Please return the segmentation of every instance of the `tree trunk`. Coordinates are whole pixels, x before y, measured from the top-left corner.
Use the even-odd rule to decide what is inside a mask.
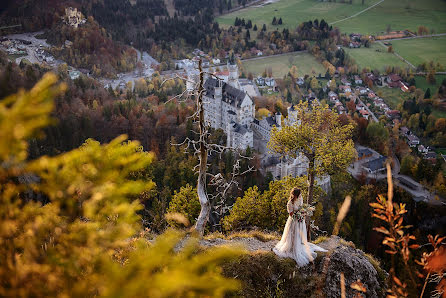
[[[204,82],[204,74],[202,68],[202,61],[200,58],[199,63],[199,85],[197,99],[197,107],[199,114],[199,128],[200,132],[199,147],[199,171],[197,187],[198,196],[201,206],[201,210],[195,226],[195,229],[202,235],[203,235],[206,224],[209,218],[211,208],[209,200],[207,195],[206,188],[206,184],[207,162],[208,152],[206,139],[207,137],[206,133],[204,117],[203,100],[203,94],[204,90],[203,86]]]
[[[308,156],[309,158],[308,179],[309,185],[307,201],[307,204],[311,204],[313,201],[314,182],[315,176],[315,172],[314,168],[315,166],[315,162],[314,155],[310,155],[312,156]],[[306,219],[307,233],[307,237],[308,241],[311,241],[311,232],[310,219],[308,216]]]

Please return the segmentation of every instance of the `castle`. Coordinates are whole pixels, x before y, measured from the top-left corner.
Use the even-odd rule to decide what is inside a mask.
[[[204,87],[205,91],[203,98],[204,117],[207,124],[214,129],[221,129],[227,134],[227,146],[241,150],[245,150],[249,147],[254,149],[261,153],[265,161],[271,158],[274,160],[278,157],[271,156],[267,151],[266,146],[270,139],[272,127],[276,127],[281,130],[282,125],[291,125],[295,123],[300,123],[296,110],[293,105],[287,109],[288,117],[283,121],[280,113],[259,119],[255,119],[255,105],[253,100],[239,80],[237,66],[228,62],[228,72],[215,73],[212,77],[208,75],[205,79]],[[305,156],[301,155],[295,159],[291,158],[281,159],[268,165],[264,163],[264,169],[272,173],[274,178],[280,179],[286,176],[298,177],[307,174],[308,166],[308,160]],[[187,88],[192,91],[195,88],[198,77],[198,71],[192,69],[188,71],[188,81]],[[317,184],[326,192],[330,191],[330,176],[324,176],[322,177],[316,177]]]
[[[228,63],[228,73],[207,78],[204,85],[205,93],[203,100],[205,121],[214,129],[220,129],[224,130],[227,136],[227,146],[242,150],[246,150],[248,147],[257,149],[254,143],[256,139],[265,145],[269,140],[270,132],[273,126],[281,127],[281,117],[280,113],[260,120],[255,118],[255,105],[251,97],[239,82],[238,69],[237,65]]]

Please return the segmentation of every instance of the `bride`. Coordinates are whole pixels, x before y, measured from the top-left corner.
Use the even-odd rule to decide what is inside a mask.
[[[321,251],[325,252],[326,250],[318,246],[307,241],[307,232],[305,222],[305,220],[299,221],[292,217],[294,211],[297,211],[303,203],[301,192],[301,190],[297,188],[293,188],[291,191],[289,200],[287,204],[287,210],[289,214],[281,240],[276,245],[273,250],[277,256],[293,258],[299,267],[304,266],[313,261],[317,255],[315,251]]]

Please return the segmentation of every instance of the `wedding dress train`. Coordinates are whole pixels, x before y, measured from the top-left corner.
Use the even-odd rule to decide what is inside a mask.
[[[316,251],[326,252],[326,250],[318,246],[307,241],[307,233],[305,221],[300,222],[296,220],[294,220],[289,215],[287,220],[281,240],[276,245],[273,250],[277,256],[293,258],[299,267],[304,266],[313,261],[317,255]],[[287,208],[288,214],[298,209],[303,203],[302,195],[293,203],[290,200],[287,204]]]

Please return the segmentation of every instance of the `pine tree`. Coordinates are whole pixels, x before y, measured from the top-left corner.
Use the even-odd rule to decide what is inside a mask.
[[[267,29],[265,24],[263,24],[262,29],[262,31],[266,31]]]
[[[282,25],[282,18],[280,18],[278,22],[278,25]]]
[[[256,24],[254,24],[253,31],[257,31],[258,29]]]
[[[272,21],[272,25],[277,25],[277,21],[275,16],[274,16]]]

